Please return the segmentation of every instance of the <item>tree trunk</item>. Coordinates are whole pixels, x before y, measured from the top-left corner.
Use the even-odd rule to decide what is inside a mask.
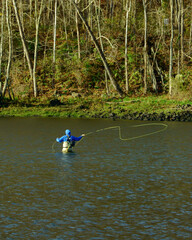
[[[75,2],[73,1],[75,0],[68,0],[71,1],[78,13],[85,26],[91,37],[95,45],[95,46],[98,51],[103,62],[104,66],[106,70],[112,85],[113,85],[114,88],[119,94],[121,97],[123,94],[123,93],[116,81],[113,79],[111,70],[110,69],[108,63],[102,50],[96,38],[90,28],[87,22],[83,16],[82,12],[80,10],[77,6]]]
[[[24,51],[28,64],[30,75],[33,80],[33,73],[31,61],[29,55],[29,54],[26,43],[24,34],[21,23],[17,7],[15,0],[12,0],[15,12],[17,22],[19,29],[21,39],[23,46]]]
[[[184,2],[185,1],[181,0],[181,68],[183,68],[184,54]]]
[[[136,20],[137,8],[137,4],[136,0],[131,0],[133,1],[132,8],[132,22],[131,22],[133,29],[133,33],[136,37],[137,31],[137,24]],[[134,48],[135,62],[137,66],[137,40],[135,39],[137,39],[135,36],[134,41]]]
[[[2,13],[1,18],[1,34],[0,49],[0,99],[2,96],[2,82],[1,75],[2,73],[1,74],[2,61],[3,51],[3,47],[4,31],[4,13],[5,7],[4,0],[2,0],[2,10],[1,15]]]
[[[170,13],[171,17],[170,15],[171,23],[171,31],[170,46],[170,54],[169,69],[169,93],[171,96],[172,92],[172,76],[173,60],[173,43],[174,33],[173,18],[173,0],[170,0]]]
[[[34,93],[34,97],[37,97],[37,91],[36,74],[37,57],[38,42],[39,40],[39,28],[40,20],[43,9],[43,4],[44,0],[41,0],[40,10],[39,11],[39,16],[38,14],[37,7],[38,9],[37,4],[38,6],[37,0],[35,0],[35,22],[36,30],[35,47],[34,54],[33,71],[33,85]]]
[[[50,15],[50,14],[52,11],[52,0],[48,0],[47,5],[47,11],[48,9],[47,14],[47,18],[49,21]]]
[[[23,29],[24,32],[24,17],[23,9],[23,5],[22,1],[24,0],[17,1],[19,0],[16,1],[18,2],[19,14],[20,18]]]
[[[97,1],[94,1],[96,13],[97,20],[98,30],[99,39],[100,39],[101,50],[104,51],[103,43],[102,38],[101,30],[100,19],[100,0],[99,1],[99,7],[97,7],[96,2]],[[106,89],[107,95],[109,95],[109,91],[108,80],[108,76],[106,70],[105,71],[105,79]]]
[[[144,56],[144,92],[146,95],[147,89],[147,65],[148,67],[147,60],[147,8],[146,4],[147,0],[143,0],[144,16],[145,27],[144,40],[144,50],[143,48]]]
[[[190,57],[192,50],[191,52],[192,38],[192,15],[191,17],[191,21],[190,30],[189,43],[189,55]]]
[[[30,0],[30,5],[29,3],[30,7],[30,11],[29,9],[30,15],[30,27],[32,24],[32,1],[34,0]]]
[[[110,0],[110,13],[111,19],[113,19],[114,5],[114,4],[113,0]]]
[[[128,27],[129,13],[131,9],[131,0],[127,0],[126,5],[126,19],[125,34],[125,73],[126,89],[127,94],[129,90],[129,86],[128,71],[128,55],[127,57],[128,51]]]
[[[191,56],[192,50],[191,51],[192,39],[192,15],[190,15],[190,33],[188,47],[189,48],[188,51],[189,56]],[[190,5],[189,7],[192,11],[192,2],[190,2]]]
[[[9,13],[9,7],[8,0],[6,0],[6,19],[8,32],[9,42],[9,49],[8,62],[7,66],[6,77],[3,88],[2,92],[2,96],[4,96],[8,86],[10,72],[12,57],[12,41],[11,26],[10,27],[11,21]]]
[[[77,40],[78,46],[78,59],[81,59],[81,53],[80,42],[80,37],[79,28],[78,24],[79,26],[78,17],[78,13],[76,9],[75,13],[75,17],[76,27]],[[77,3],[77,0],[75,0],[75,3]]]
[[[65,35],[66,42],[68,42],[68,38],[67,29],[67,21],[65,13],[65,7],[63,1],[61,1],[62,11],[63,11],[63,15],[64,21],[63,19],[64,23],[64,27]]]
[[[53,68],[52,66],[53,74],[54,75],[52,81],[52,87],[54,87],[55,83],[55,71],[56,67],[55,69],[56,61],[56,39],[57,23],[57,0],[55,0],[55,6],[54,17],[53,32]]]
[[[147,53],[147,60],[149,73],[152,81],[152,86],[154,91],[157,92],[157,82],[154,70],[154,63],[155,59],[151,62],[149,58],[149,56]]]
[[[55,64],[56,60],[56,56],[55,52],[56,48],[56,37],[57,23],[57,0],[55,0],[55,6],[54,17],[53,32],[53,66]]]
[[[177,74],[180,74],[180,67],[181,63],[180,59],[181,53],[181,2],[182,1],[178,0],[178,15],[177,13],[178,17],[177,15],[178,27],[178,62],[177,60],[178,64]]]

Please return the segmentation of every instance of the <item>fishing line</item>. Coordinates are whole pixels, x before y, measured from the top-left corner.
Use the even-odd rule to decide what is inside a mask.
[[[148,133],[142,135],[126,138],[122,138],[121,129],[120,125],[116,126],[106,127],[108,128],[99,129],[93,132],[89,132],[85,134],[85,136],[92,135],[90,134],[97,133],[103,131],[104,131],[117,128],[118,130],[119,135],[119,139],[123,141],[128,141],[136,139],[141,138],[152,135],[165,131],[167,129],[168,125],[163,123],[151,123],[147,124],[143,124],[130,126],[135,128],[138,127],[153,126],[153,125],[158,126],[163,126],[163,128],[159,130]],[[80,142],[79,140],[76,145]]]
[[[55,152],[55,148],[54,150],[55,144],[58,142],[55,140],[52,145],[52,152]]]
[[[141,138],[156,134],[164,131],[167,129],[168,125],[163,123],[151,123],[147,124],[143,124],[130,126],[134,128],[140,127],[151,126],[163,126],[163,128],[159,130],[144,134],[137,136],[126,138],[122,138],[121,129],[120,125],[116,126],[106,127],[107,128],[98,129],[98,130],[86,133],[85,136],[86,136],[96,133],[100,133],[98,132],[114,129],[118,129],[119,139],[123,141],[128,141]],[[54,147],[57,142],[55,140],[52,146],[52,150],[55,151]],[[83,138],[81,140],[76,143],[77,146],[80,142],[81,142]]]

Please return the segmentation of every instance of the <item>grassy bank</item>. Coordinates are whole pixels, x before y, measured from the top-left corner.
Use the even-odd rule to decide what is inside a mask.
[[[0,108],[0,116],[29,117],[33,116],[48,117],[61,117],[66,118],[70,117],[75,118],[111,118],[130,119],[151,120],[171,120],[172,116],[180,116],[187,113],[188,119],[189,121],[192,113],[192,99],[183,99],[169,98],[166,94],[161,96],[133,97],[126,97],[122,99],[114,98],[108,98],[88,97],[74,98],[70,97],[61,99],[38,101],[34,102],[18,101],[10,105],[8,104]],[[159,116],[163,116],[163,118],[159,119]],[[179,118],[175,120],[180,120],[180,117]]]

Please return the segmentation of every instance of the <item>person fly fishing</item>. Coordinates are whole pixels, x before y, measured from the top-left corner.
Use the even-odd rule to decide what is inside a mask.
[[[72,149],[75,145],[76,141],[80,141],[85,135],[86,134],[82,134],[80,137],[76,137],[71,135],[71,131],[67,129],[65,132],[65,135],[60,138],[56,138],[56,141],[60,143],[64,142],[63,143],[63,147],[62,152],[72,152]]]

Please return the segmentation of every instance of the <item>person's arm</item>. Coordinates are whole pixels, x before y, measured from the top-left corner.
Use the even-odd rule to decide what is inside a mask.
[[[73,142],[74,141],[79,141],[86,135],[84,134],[83,134],[79,137],[71,136]]]
[[[56,138],[56,141],[60,143],[62,143],[64,140],[65,136],[60,137],[62,138]]]

